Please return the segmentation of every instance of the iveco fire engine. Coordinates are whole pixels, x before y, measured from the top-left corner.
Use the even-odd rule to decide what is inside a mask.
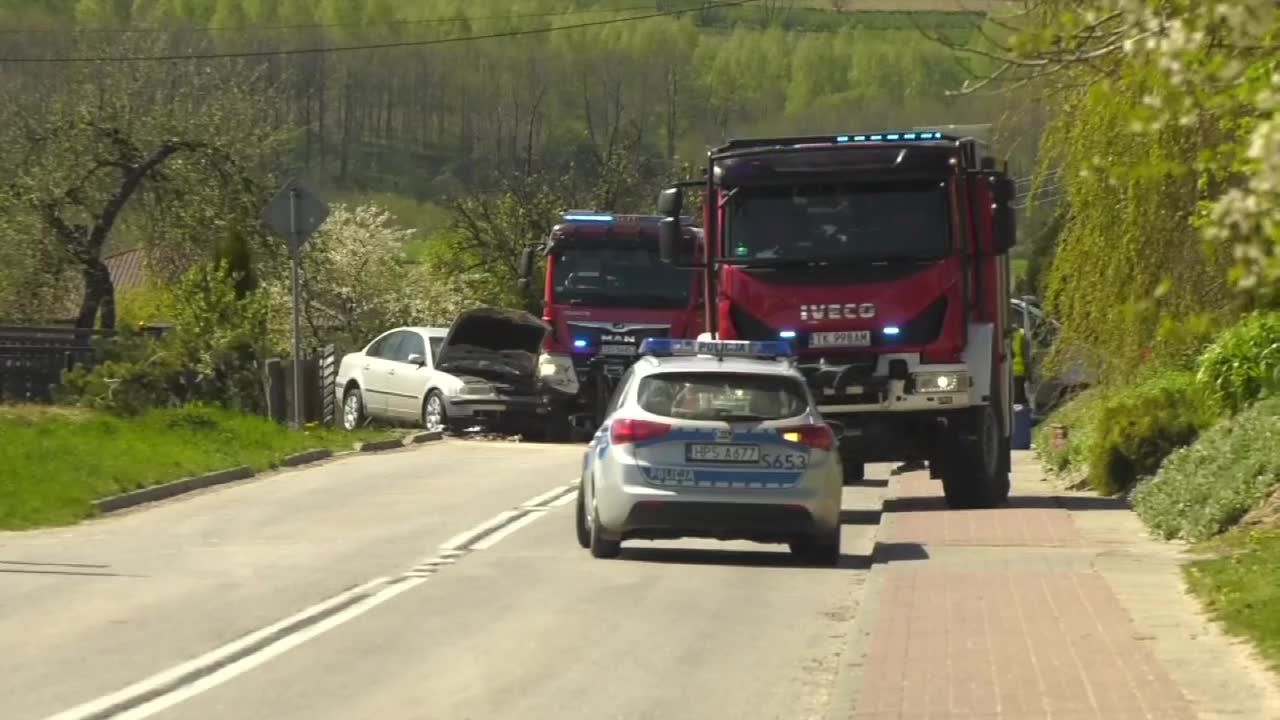
[[[623,372],[635,361],[640,344],[649,337],[684,337],[698,334],[702,327],[698,274],[662,262],[658,254],[658,216],[616,215],[591,211],[568,211],[542,247],[527,249],[521,260],[520,275],[526,282],[533,270],[533,253],[541,249],[546,255],[543,319],[552,327],[539,362],[542,382],[560,395],[556,416],[582,429],[595,429],[604,418],[604,408]],[[686,221],[681,221],[678,234],[682,243],[696,243],[702,234]]]
[[[980,141],[935,130],[736,140],[710,151],[705,180],[669,187],[659,197],[661,257],[674,265],[703,270],[709,335],[719,339],[791,341],[824,417],[844,425],[840,446],[848,480],[861,479],[863,462],[928,459],[933,477],[941,478],[947,502],[954,507],[991,507],[1005,500],[1009,490],[1011,375],[1006,319],[1009,287],[1008,252],[1015,242],[1014,185]],[[683,186],[703,187],[705,252],[691,256],[678,239]]]

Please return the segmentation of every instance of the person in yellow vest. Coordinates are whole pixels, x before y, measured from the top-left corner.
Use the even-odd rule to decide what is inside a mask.
[[[1026,383],[1027,379],[1027,342],[1025,330],[1021,327],[1016,327],[1013,337],[1013,358],[1014,404],[1027,405]]]

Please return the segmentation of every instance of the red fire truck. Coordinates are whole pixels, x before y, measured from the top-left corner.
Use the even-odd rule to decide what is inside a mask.
[[[1008,498],[1012,384],[1008,333],[1009,251],[1016,242],[1013,181],[997,165],[984,142],[931,129],[861,134],[733,140],[709,153],[705,179],[666,188],[659,197],[661,258],[675,266],[701,270],[705,281],[707,332],[720,339],[791,341],[823,414],[837,426],[847,481],[862,479],[865,462],[928,460],[932,477],[941,479],[948,504],[954,507],[993,507]],[[691,253],[679,234],[684,187],[703,187],[705,250]]]
[[[543,384],[558,393],[556,417],[581,429],[595,430],[603,420],[604,408],[618,380],[636,358],[640,344],[648,337],[684,337],[697,335],[703,329],[699,274],[661,262],[658,253],[659,216],[618,215],[595,211],[568,211],[543,246],[527,249],[521,259],[520,274],[525,283],[532,274],[535,252],[542,251],[546,256],[543,318],[552,328],[539,363]],[[702,237],[699,229],[682,219],[677,232],[681,244],[693,245]]]

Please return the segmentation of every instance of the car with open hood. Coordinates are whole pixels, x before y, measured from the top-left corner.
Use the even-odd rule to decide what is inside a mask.
[[[495,308],[478,308],[461,313],[449,328],[399,327],[383,333],[361,350],[342,357],[336,383],[342,427],[352,430],[371,418],[400,423],[414,422],[429,430],[458,432],[473,428],[534,435],[546,435],[549,403],[538,375],[538,355],[550,326],[527,312]]]

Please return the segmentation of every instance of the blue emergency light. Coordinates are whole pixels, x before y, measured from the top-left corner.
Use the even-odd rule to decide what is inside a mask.
[[[615,218],[611,215],[603,214],[565,214],[561,218],[566,221],[591,222],[613,222]]]
[[[835,138],[836,143],[860,143],[867,142],[939,140],[944,138],[941,131],[914,131],[912,132],[897,132],[868,135],[863,134],[857,135],[840,135]]]
[[[791,357],[793,353],[790,343],[778,341],[715,341],[665,338],[647,338],[641,343],[640,354],[658,357],[663,356],[713,356],[718,358],[733,357],[764,359]]]

